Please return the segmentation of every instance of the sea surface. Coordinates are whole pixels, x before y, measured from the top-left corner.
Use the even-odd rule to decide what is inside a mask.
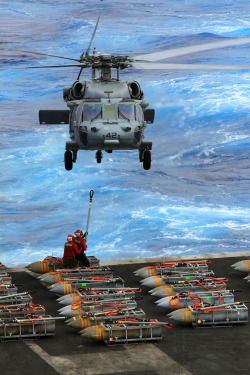
[[[135,79],[139,81],[144,92],[144,97],[156,111],[155,122],[146,129],[146,139],[153,140],[152,169],[146,172],[139,161],[138,151],[119,151],[104,155],[101,164],[97,164],[93,151],[79,151],[77,162],[71,172],[64,170],[65,141],[69,140],[67,125],[53,126],[38,125],[38,109],[66,109],[61,93],[64,86],[70,86],[77,78],[78,68],[54,69],[0,70],[0,221],[0,261],[9,266],[26,265],[32,261],[41,260],[47,255],[62,256],[67,235],[80,228],[85,232],[89,205],[89,191],[94,190],[88,238],[88,253],[104,260],[249,251],[250,241],[250,201],[249,184],[250,138],[249,132],[250,110],[250,71],[191,71],[148,71],[129,69],[121,73],[121,80]],[[100,53],[124,54],[131,56],[228,38],[250,36],[250,0],[209,0],[151,0],[101,0],[46,0],[6,1],[0,0],[0,66],[17,66],[62,64],[70,61],[4,49],[7,46],[77,58],[87,49],[97,18],[102,17],[92,46]],[[250,44],[218,49],[170,59],[171,62],[214,64],[250,64]],[[89,79],[92,72],[86,69],[81,78]]]

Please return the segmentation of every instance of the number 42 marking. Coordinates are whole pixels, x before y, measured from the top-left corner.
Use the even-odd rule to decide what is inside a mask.
[[[113,132],[114,133],[110,133],[106,134],[106,138],[113,139],[118,137],[117,133]]]

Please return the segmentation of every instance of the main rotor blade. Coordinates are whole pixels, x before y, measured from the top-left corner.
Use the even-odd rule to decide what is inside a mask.
[[[99,16],[97,21],[96,24],[95,28],[92,35],[89,45],[86,51],[85,56],[88,56],[89,54],[89,53],[93,39],[94,39],[95,35],[98,25],[100,18],[100,16]]]
[[[240,45],[250,43],[250,37],[243,38],[230,39],[219,41],[184,47],[177,48],[173,49],[165,50],[149,54],[140,55],[134,57],[135,61],[143,60],[150,61],[157,61],[173,57],[175,57],[202,51],[210,50],[214,49]]]
[[[52,54],[44,53],[36,51],[29,50],[16,48],[5,46],[0,46],[0,49],[3,49],[17,51],[29,53],[41,55],[54,57],[59,58],[71,60],[77,61],[81,61],[79,59],[71,58],[63,56],[56,55]]]
[[[186,64],[156,63],[133,63],[133,67],[137,69],[150,70],[248,70],[250,69],[250,65],[217,65],[195,64]]]
[[[73,67],[83,67],[83,68],[87,65],[83,64],[69,64],[65,65],[50,65],[44,66],[46,65],[36,66],[30,66],[12,67],[1,67],[0,70],[20,69],[32,69],[49,68],[56,68]]]

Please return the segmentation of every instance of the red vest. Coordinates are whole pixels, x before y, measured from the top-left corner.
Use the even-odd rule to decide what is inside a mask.
[[[84,252],[87,249],[86,242],[83,237],[74,237],[73,240],[75,244],[76,244],[79,251],[82,252],[80,251]]]
[[[73,242],[66,242],[64,246],[64,258],[68,259],[72,259],[76,257],[75,256],[79,254],[79,251],[76,244]]]

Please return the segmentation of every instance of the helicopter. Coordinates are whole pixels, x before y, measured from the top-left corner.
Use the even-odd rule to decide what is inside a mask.
[[[63,87],[63,98],[69,109],[65,110],[39,110],[39,124],[69,124],[69,135],[71,140],[66,142],[64,157],[65,170],[72,170],[73,166],[77,159],[78,150],[96,150],[96,163],[101,163],[104,151],[111,153],[116,150],[139,150],[139,161],[143,163],[143,168],[148,171],[151,167],[151,160],[152,140],[145,140],[144,132],[148,124],[154,124],[155,109],[148,108],[149,102],[145,100],[140,84],[136,80],[120,81],[120,71],[127,68],[144,69],[192,70],[207,69],[219,69],[223,70],[234,69],[250,69],[248,65],[212,65],[190,64],[157,63],[159,61],[170,58],[213,49],[245,44],[250,42],[250,37],[229,39],[229,38],[213,42],[155,52],[134,57],[104,53],[99,55],[95,47],[90,55],[91,45],[96,33],[100,17],[97,21],[87,50],[81,54],[80,58],[73,58],[40,52],[1,46],[2,48],[75,61],[78,63],[62,65],[47,65],[20,67],[1,67],[0,69],[53,68],[64,67],[80,67],[76,81],[69,87]],[[90,81],[81,80],[81,74],[84,68],[92,68],[92,76]],[[115,68],[117,77],[112,77],[112,73]]]

